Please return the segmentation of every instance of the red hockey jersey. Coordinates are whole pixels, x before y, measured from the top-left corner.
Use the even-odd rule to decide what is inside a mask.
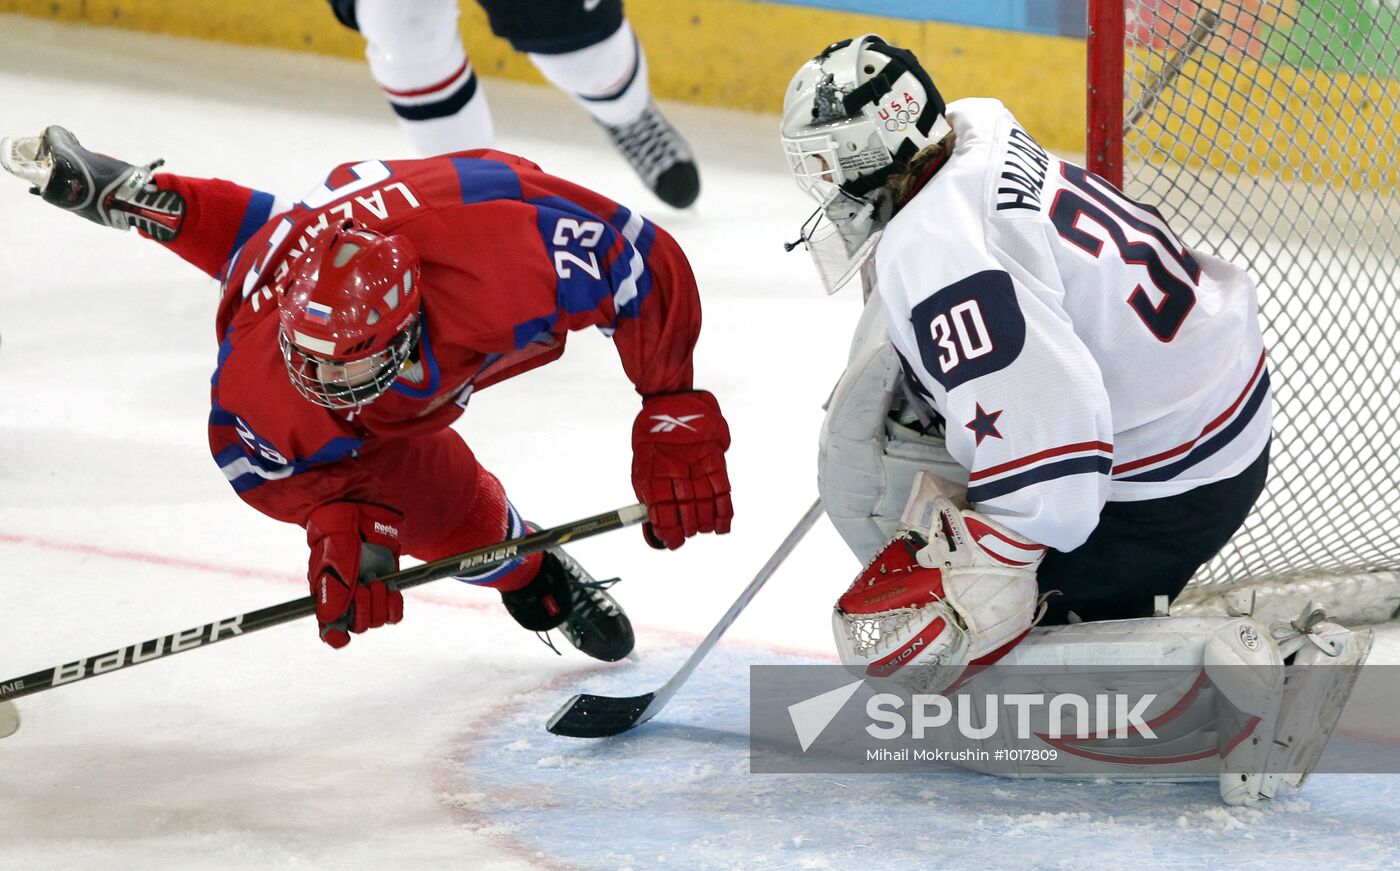
[[[692,387],[692,351],[701,325],[698,293],[688,262],[674,239],[640,215],[578,185],[550,176],[522,157],[481,150],[406,161],[372,161],[341,165],[291,209],[277,214],[273,196],[226,182],[159,175],[160,186],[181,191],[187,202],[185,224],[171,249],[224,281],[217,326],[220,349],[211,389],[210,444],[216,460],[236,492],[265,515],[300,524],[316,506],[341,499],[380,501],[373,478],[357,467],[356,454],[373,439],[407,436],[444,429],[460,415],[473,392],[548,362],[562,354],[568,332],[594,325],[613,337],[626,373],[642,396]],[[345,219],[408,238],[420,252],[423,331],[417,358],[384,395],[357,411],[334,411],[308,403],[290,383],[278,344],[277,302],[287,271],[315,234]]]

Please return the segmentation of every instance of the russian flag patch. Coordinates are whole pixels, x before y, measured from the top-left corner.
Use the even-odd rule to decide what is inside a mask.
[[[306,315],[311,319],[321,323],[329,323],[330,317],[333,311],[331,307],[312,301],[308,301]]]

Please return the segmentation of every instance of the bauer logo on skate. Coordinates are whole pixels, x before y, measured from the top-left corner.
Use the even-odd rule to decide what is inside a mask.
[[[54,669],[51,682],[55,686],[136,664],[242,634],[243,614],[238,616],[175,633],[100,655],[62,665]]]

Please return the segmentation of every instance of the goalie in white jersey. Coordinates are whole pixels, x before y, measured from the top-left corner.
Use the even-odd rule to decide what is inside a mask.
[[[789,92],[784,138],[799,183],[822,202],[820,217],[834,220],[820,266],[831,290],[873,254],[873,279],[911,401],[927,407],[953,461],[968,503],[1006,535],[992,554],[1039,562],[1038,581],[1048,598],[1046,623],[1150,616],[1155,595],[1177,595],[1196,569],[1234,534],[1263,487],[1270,434],[1270,396],[1255,288],[1242,268],[1183,246],[1156,208],[1131,201],[1101,177],[1047,154],[996,99],[964,99],[947,106],[912,56],[867,36],[861,45],[839,44],[802,69]],[[859,555],[868,560],[893,532],[893,518],[845,518],[837,507],[838,524]],[[896,68],[842,91],[837,75],[858,53]],[[829,465],[823,469],[824,490],[846,483]],[[835,143],[836,174],[821,142]]]
[[[833,625],[843,660],[922,692],[942,692],[1012,650],[1038,621],[1052,635],[1086,637],[1093,621],[1153,618],[1159,597],[1173,598],[1238,529],[1263,489],[1268,465],[1272,402],[1254,284],[1242,268],[1185,247],[1155,206],[1131,201],[1106,180],[1051,155],[995,99],[963,99],[946,105],[914,55],[869,35],[832,45],[797,71],[786,94],[781,136],[795,179],[820,204],[801,234],[829,291],[861,275],[868,299],[846,371],[832,396],[822,438],[820,486],[827,513],[866,568],[836,605]],[[1235,650],[1245,661],[1279,651]],[[1253,800],[1257,782],[1235,798]],[[1197,649],[1219,629],[1206,626]]]

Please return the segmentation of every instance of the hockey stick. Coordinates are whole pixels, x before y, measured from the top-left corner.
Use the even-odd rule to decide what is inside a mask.
[[[316,607],[310,596],[174,633],[9,680],[0,681],[0,739],[18,729],[18,715],[8,700],[125,668],[313,615]],[[381,579],[401,590],[484,568],[580,539],[632,525],[646,518],[646,506],[637,504],[392,573]],[[10,732],[3,731],[9,722]]]
[[[1196,51],[1204,47],[1207,40],[1212,37],[1222,20],[1218,12],[1202,7],[1199,11],[1185,43],[1144,86],[1143,93],[1125,121],[1125,134],[1134,130],[1138,124],[1152,109],[1167,89],[1181,73],[1187,62]]]
[[[584,693],[572,696],[547,722],[546,729],[553,734],[570,737],[595,738],[614,736],[631,729],[655,716],[663,708],[786,558],[823,513],[820,498],[807,511],[746,588],[673,677],[656,691],[629,697],[611,697]]]

